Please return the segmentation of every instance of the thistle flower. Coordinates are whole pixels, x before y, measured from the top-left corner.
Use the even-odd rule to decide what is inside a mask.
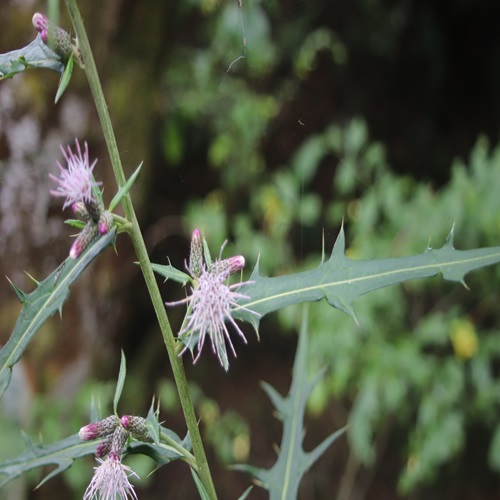
[[[245,260],[243,256],[235,256],[224,260],[217,259],[207,268],[203,262],[200,273],[187,268],[194,280],[194,285],[191,289],[191,295],[181,301],[165,303],[168,306],[189,303],[189,313],[186,326],[179,332],[178,337],[189,337],[189,341],[179,355],[183,354],[190,346],[193,335],[198,332],[197,348],[198,352],[194,360],[195,364],[200,357],[207,335],[210,339],[213,351],[217,356],[222,367],[227,371],[229,367],[229,363],[227,353],[226,340],[235,358],[236,354],[226,323],[229,322],[234,328],[245,344],[247,340],[232,316],[232,311],[236,308],[242,309],[259,317],[259,314],[244,307],[236,302],[240,299],[248,299],[249,297],[236,291],[242,286],[251,282],[240,282],[232,285],[228,284],[229,275],[244,268]],[[199,234],[196,229],[193,233],[193,241]],[[191,245],[192,249],[198,245]],[[193,262],[192,257],[189,264]],[[193,260],[199,263],[197,259]]]
[[[68,145],[67,148],[67,153],[61,145],[61,150],[67,164],[67,168],[64,168],[58,161],[57,164],[60,170],[60,176],[58,177],[49,173],[50,178],[58,183],[57,189],[50,191],[53,196],[66,198],[63,208],[79,202],[84,202],[88,211],[90,214],[89,205],[95,205],[96,201],[93,194],[93,188],[102,184],[94,181],[92,174],[94,168],[97,162],[95,159],[91,166],[89,162],[88,146],[85,141],[85,149],[83,155],[78,140],[75,140],[77,154],[76,156]]]
[[[122,500],[130,498],[137,500],[137,496],[132,485],[129,481],[130,476],[140,477],[132,469],[121,462],[122,453],[130,433],[123,426],[120,419],[116,416],[112,416],[93,424],[83,427],[80,431],[80,438],[85,439],[106,436],[96,450],[97,461],[100,465],[94,468],[94,475],[84,494],[83,500],[99,499],[104,500],[116,500],[117,495]],[[101,458],[108,454],[106,460]]]
[[[121,500],[125,500],[129,498],[137,500],[137,496],[133,486],[129,481],[129,477],[133,476],[137,478],[140,477],[130,468],[122,463],[120,457],[111,452],[105,460],[98,458],[99,466],[94,468],[94,475],[84,494],[83,500],[101,499],[102,500],[116,500],[116,495]]]
[[[113,217],[111,213],[105,210],[101,203],[94,194],[94,189],[103,183],[93,181],[93,170],[96,164],[97,160],[90,164],[89,159],[88,146],[86,142],[83,154],[77,138],[75,142],[77,154],[74,154],[71,148],[67,145],[67,153],[61,145],[62,152],[67,164],[67,169],[57,162],[60,171],[60,177],[50,174],[50,178],[58,183],[57,189],[50,191],[53,196],[66,198],[63,208],[71,205],[73,211],[77,217],[87,223],[74,242],[70,250],[70,257],[75,259],[79,257],[91,242],[98,236],[108,234],[113,224]]]

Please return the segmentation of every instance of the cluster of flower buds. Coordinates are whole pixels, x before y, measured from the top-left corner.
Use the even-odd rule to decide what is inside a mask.
[[[241,287],[252,282],[240,282],[232,285],[228,285],[230,275],[242,270],[246,264],[243,256],[239,255],[224,259],[218,259],[207,265],[204,256],[204,240],[200,231],[196,228],[192,234],[188,270],[192,278],[191,295],[180,301],[166,303],[167,307],[185,303],[189,304],[189,314],[186,326],[178,334],[179,338],[189,338],[180,355],[190,348],[191,340],[194,334],[198,334],[197,345],[198,352],[193,362],[199,359],[207,334],[210,338],[213,352],[216,354],[223,368],[227,371],[229,367],[226,345],[226,340],[229,345],[232,353],[236,358],[236,353],[225,322],[231,323],[245,344],[246,338],[232,316],[232,312],[235,308],[239,308],[258,316],[259,314],[246,308],[237,302],[241,299],[249,299],[244,295],[236,291]]]
[[[148,431],[146,421],[143,417],[126,415],[119,418],[115,414],[100,421],[82,427],[79,432],[80,438],[85,441],[103,439],[96,449],[95,454],[100,465],[96,467],[93,478],[84,495],[84,500],[90,500],[94,498],[115,499],[117,495],[122,499],[131,497],[137,499],[135,491],[129,480],[130,476],[138,477],[136,473],[122,463],[122,455],[130,436],[142,442],[153,442]]]
[[[46,16],[40,13],[35,13],[32,19],[33,26],[40,34],[43,43],[50,47],[60,57],[63,62],[66,62],[73,55],[79,64],[83,66],[82,56],[76,40],[72,43],[70,35],[63,29],[50,23],[50,22]]]
[[[96,164],[97,160],[90,164],[89,159],[88,146],[86,142],[83,154],[78,140],[75,140],[77,155],[67,145],[67,152],[61,145],[61,150],[66,161],[66,168],[57,162],[60,172],[59,178],[52,174],[48,174],[58,185],[56,189],[51,191],[52,195],[65,198],[64,208],[71,205],[75,216],[86,224],[74,242],[70,250],[70,257],[76,259],[95,238],[108,233],[113,225],[113,218],[111,213],[105,210],[95,193],[101,183],[95,182],[93,176],[93,170]]]

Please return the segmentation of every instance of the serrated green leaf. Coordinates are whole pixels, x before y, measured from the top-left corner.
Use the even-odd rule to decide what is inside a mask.
[[[283,423],[283,433],[278,458],[272,469],[264,469],[246,465],[237,465],[232,467],[251,474],[262,483],[263,487],[269,491],[271,500],[283,500],[297,498],[298,489],[303,476],[327,448],[341,435],[345,432],[345,428],[340,429],[329,436],[311,452],[306,452],[302,449],[304,416],[308,399],[314,387],[323,375],[323,370],[311,381],[307,381],[307,368],[306,364],[308,348],[307,313],[304,313],[294,365],[292,385],[287,396],[283,398],[268,384],[263,385],[278,413],[280,419]]]
[[[27,450],[17,458],[5,461],[0,464],[0,477],[4,477],[0,482],[0,489],[10,481],[33,469],[45,466],[56,465],[56,468],[49,473],[39,484],[39,487],[48,480],[58,474],[68,469],[73,463],[75,459],[94,453],[96,446],[96,442],[82,441],[77,434],[76,434],[53,444],[49,445],[36,445],[30,440],[26,439]]]
[[[77,434],[49,445],[35,445],[28,436],[24,436],[27,450],[17,457],[0,463],[0,489],[12,480],[31,470],[41,467],[56,466],[37,486],[40,486],[56,475],[66,470],[72,465],[74,460],[95,453],[96,446],[102,441],[82,441]],[[182,454],[169,447],[159,444],[147,443],[132,441],[126,449],[126,454],[143,454],[153,459],[159,467],[175,460],[182,458]],[[191,442],[187,435],[183,441],[174,431],[161,427],[161,432],[166,434],[184,448],[189,447]]]
[[[185,285],[192,280],[189,275],[177,269],[170,264],[166,265],[152,264],[153,271],[167,279],[170,279],[183,285]]]
[[[118,205],[126,194],[128,193],[136,179],[139,173],[143,163],[142,161],[139,166],[128,180],[125,185],[120,188],[112,200],[109,206],[108,210],[112,212]]]
[[[330,257],[326,262],[322,262],[316,269],[286,276],[269,278],[261,276],[257,265],[250,279],[251,283],[240,288],[238,292],[250,298],[238,301],[242,306],[260,314],[259,318],[237,307],[232,315],[236,318],[251,323],[257,331],[260,320],[264,315],[283,307],[304,302],[318,301],[325,298],[329,304],[355,317],[352,304],[357,297],[380,288],[413,279],[429,277],[442,274],[445,280],[458,282],[465,285],[464,276],[472,270],[500,262],[500,247],[483,248],[463,251],[453,248],[453,230],[441,248],[437,249],[428,248],[423,254],[415,256],[374,260],[352,260],[345,255],[345,238],[343,228],[336,241]]]
[[[119,374],[116,387],[113,402],[113,408],[115,415],[118,415],[117,409],[119,401],[120,400],[124,385],[126,376],[126,359],[123,350],[121,352],[121,361],[120,365]]]
[[[42,41],[40,34],[28,45],[18,50],[15,50],[5,54],[0,54],[0,80],[7,78],[11,78],[17,74],[31,68],[46,68],[60,73],[64,73],[65,67],[59,56]]]
[[[116,231],[114,227],[109,233],[96,239],[82,254],[78,259],[68,258],[29,294],[23,292],[24,304],[13,331],[8,341],[0,352],[0,397],[10,381],[13,366],[19,359],[33,337],[46,320],[56,312],[61,310],[70,293],[70,288],[86,268],[95,259],[105,250],[115,242]]]
[[[55,104],[57,104],[59,100],[62,96],[70,82],[73,70],[74,62],[74,57],[75,56],[71,55],[67,63],[59,83],[55,98]]]
[[[6,277],[20,303],[23,304],[26,302],[27,294],[20,289],[7,277]]]

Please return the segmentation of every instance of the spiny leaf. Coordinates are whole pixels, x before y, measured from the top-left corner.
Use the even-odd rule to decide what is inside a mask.
[[[345,238],[343,228],[336,241],[329,259],[313,270],[285,276],[269,278],[261,276],[257,265],[250,279],[251,283],[240,288],[239,292],[250,298],[239,301],[242,306],[260,314],[259,318],[241,309],[235,309],[233,317],[252,323],[256,330],[261,317],[282,307],[303,302],[317,301],[325,298],[329,304],[355,317],[352,303],[357,297],[377,289],[409,280],[434,276],[441,273],[446,280],[458,282],[465,286],[464,276],[472,270],[500,262],[500,247],[493,247],[462,251],[453,248],[453,229],[442,248],[436,249],[428,248],[423,254],[415,256],[374,260],[352,260],[345,255]]]
[[[97,238],[82,254],[78,259],[68,258],[29,294],[23,293],[24,304],[10,338],[0,352],[0,397],[9,384],[13,366],[19,359],[33,337],[46,320],[56,312],[61,312],[63,305],[69,296],[71,286],[91,262],[95,259],[106,249],[114,243],[116,232],[114,227],[107,235]],[[16,291],[16,296],[20,297]]]
[[[33,469],[53,465],[57,466],[39,483],[38,487],[56,475],[66,470],[72,465],[74,460],[94,453],[101,440],[91,441],[82,441],[76,434],[49,445],[36,445],[25,435],[26,451],[14,459],[8,460],[0,463],[0,489],[10,481]],[[126,450],[126,454],[143,454],[148,456],[162,465],[182,457],[182,455],[174,450],[157,444],[132,441]],[[162,427],[162,432],[166,433],[180,445],[185,447],[190,445],[190,440],[186,438],[182,442],[177,434],[170,430]]]
[[[59,56],[42,41],[40,34],[28,45],[18,50],[4,54],[0,54],[0,80],[7,78],[11,78],[17,74],[24,71],[29,68],[46,68],[60,73],[64,73],[65,67]]]
[[[20,476],[30,470],[40,467],[50,465],[56,465],[56,468],[49,473],[41,482],[38,486],[40,486],[52,477],[68,469],[72,464],[75,459],[94,453],[96,446],[96,442],[85,442],[80,440],[78,433],[51,445],[46,446],[40,445],[35,445],[32,441],[27,442],[27,450],[17,458],[0,463],[0,476],[5,476],[0,482],[0,489],[10,481]]]
[[[299,342],[294,363],[292,384],[288,395],[284,399],[269,384],[263,384],[263,388],[269,396],[279,415],[280,419],[283,423],[283,433],[278,458],[272,469],[266,469],[245,465],[237,465],[232,468],[247,471],[261,482],[263,487],[269,491],[271,500],[297,498],[298,490],[302,477],[333,441],[346,431],[344,427],[329,436],[311,452],[305,452],[302,447],[303,433],[303,422],[307,402],[312,390],[324,373],[320,372],[312,381],[307,381],[307,368],[306,364],[308,348],[307,315],[305,312],[299,338]]]
[[[183,285],[184,285],[191,281],[191,279],[189,275],[181,271],[169,264],[168,265],[152,264],[153,270],[158,274],[166,278],[166,279],[170,279]]]

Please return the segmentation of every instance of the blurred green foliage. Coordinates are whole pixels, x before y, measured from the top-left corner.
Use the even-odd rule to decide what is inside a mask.
[[[103,72],[114,117],[121,117],[120,142],[132,151],[129,156],[132,167],[145,158],[145,166],[172,178],[193,170],[204,175],[190,181],[188,196],[173,197],[187,235],[195,227],[201,227],[214,251],[227,237],[252,267],[259,257],[262,274],[276,275],[308,268],[319,262],[323,229],[328,253],[343,219],[351,258],[378,258],[416,254],[430,243],[438,248],[455,223],[457,248],[498,245],[499,214],[500,150],[480,137],[467,163],[456,160],[448,176],[443,133],[466,127],[462,114],[476,88],[446,65],[447,45],[458,52],[476,85],[498,88],[498,64],[478,65],[493,44],[477,49],[483,38],[468,36],[460,24],[454,37],[446,37],[444,19],[463,19],[473,2],[458,2],[434,9],[429,2],[358,0],[337,11],[334,3],[316,1],[297,3],[243,0],[241,10],[236,1],[194,0],[151,11],[158,22],[151,27],[137,14],[134,32],[131,2],[114,25],[102,27],[102,9],[88,2],[86,19],[101,52]],[[500,446],[498,357],[498,267],[474,273],[467,280],[471,292],[435,279],[382,290],[359,299],[355,305],[359,326],[351,318],[320,303],[311,307],[311,371],[327,365],[330,372],[312,396],[311,414],[326,413],[333,400],[351,410],[349,440],[352,449],[368,468],[386,451],[378,435],[397,436],[401,493],[437,480],[447,464],[458,463],[466,454],[472,430],[479,429],[487,435],[486,459],[493,470],[500,471]],[[223,462],[236,457],[238,435],[243,437],[243,451],[249,435],[244,421],[232,411],[223,412],[215,401],[200,394],[196,399],[211,442],[224,444],[216,451]],[[398,146],[398,167],[426,158],[413,177],[438,178],[439,187],[395,174],[386,157],[386,145],[371,139],[364,119],[369,115]],[[285,310],[279,313],[280,328],[261,333],[263,350],[270,335],[281,336],[296,325],[298,310]],[[399,115],[388,107],[400,105],[400,91],[409,80],[423,89]],[[58,426],[48,404],[39,415],[45,441]],[[442,110],[441,103],[457,111],[452,116],[418,112],[423,104]],[[172,391],[162,385],[161,401],[167,409],[175,407]],[[153,143],[162,159],[156,167],[144,151]],[[136,395],[144,394],[145,379],[129,377]],[[115,29],[121,49],[99,39]],[[142,203],[153,211],[161,205],[146,192]],[[450,82],[463,91],[445,104]],[[168,32],[172,44],[159,43],[158,33]],[[16,19],[6,25],[13,33],[22,29]],[[426,145],[417,155],[409,143]],[[343,92],[330,83],[342,79]],[[124,53],[107,55],[107,46]],[[495,109],[491,98],[480,105]],[[480,128],[490,127],[474,114]],[[326,89],[317,84],[328,74]],[[385,74],[383,82],[372,77],[374,73]],[[81,396],[85,406],[90,398],[84,392]],[[467,140],[460,142],[460,151],[467,148]],[[134,310],[139,310],[134,289]]]
[[[210,241],[222,242],[227,236],[253,266],[259,257],[263,274],[275,275],[307,267],[320,260],[322,227],[326,229],[326,252],[343,220],[348,234],[348,256],[359,259],[409,255],[421,252],[429,245],[439,247],[454,225],[457,247],[471,248],[498,244],[500,221],[500,148],[490,148],[485,138],[479,138],[468,163],[454,162],[449,181],[438,187],[393,173],[386,158],[384,144],[371,140],[364,119],[355,117],[340,125],[334,121],[302,141],[289,136],[288,159],[285,164],[272,163],[265,136],[277,137],[273,125],[297,96],[300,83],[314,70],[316,57],[329,54],[331,64],[339,69],[349,61],[349,51],[335,34],[327,27],[309,31],[307,20],[282,25],[273,22],[279,8],[259,2],[245,2],[242,17],[246,31],[241,32],[236,3],[212,4],[204,21],[209,37],[204,48],[176,49],[163,79],[168,103],[163,126],[163,154],[173,169],[194,159],[187,141],[194,130],[203,136],[203,145],[197,144],[216,186],[190,198],[184,216],[187,230],[200,226]],[[352,450],[366,466],[372,466],[384,450],[375,437],[381,433],[399,433],[405,436],[395,453],[400,457],[400,493],[407,493],[418,485],[436,480],[445,464],[459,461],[465,450],[470,428],[479,427],[492,436],[487,458],[492,469],[500,470],[499,380],[494,369],[499,357],[497,295],[494,285],[500,276],[497,267],[472,274],[468,281],[471,293],[439,280],[409,283],[403,287],[381,290],[359,300],[354,306],[361,325],[356,325],[350,318],[321,304],[314,307],[310,327],[313,336],[312,371],[327,364],[330,374],[313,395],[311,409],[316,415],[326,409],[331,398],[344,401],[351,409],[349,439]],[[405,3],[392,11],[393,30],[373,39],[372,50],[387,55],[397,50],[394,41],[408,20]],[[284,310],[279,316],[284,331],[297,323],[297,310]],[[239,59],[222,78],[221,70],[239,57],[238,46],[247,59]],[[286,69],[282,79],[275,78],[281,67]],[[268,30],[267,15],[276,30]],[[293,27],[296,37],[288,37]]]

